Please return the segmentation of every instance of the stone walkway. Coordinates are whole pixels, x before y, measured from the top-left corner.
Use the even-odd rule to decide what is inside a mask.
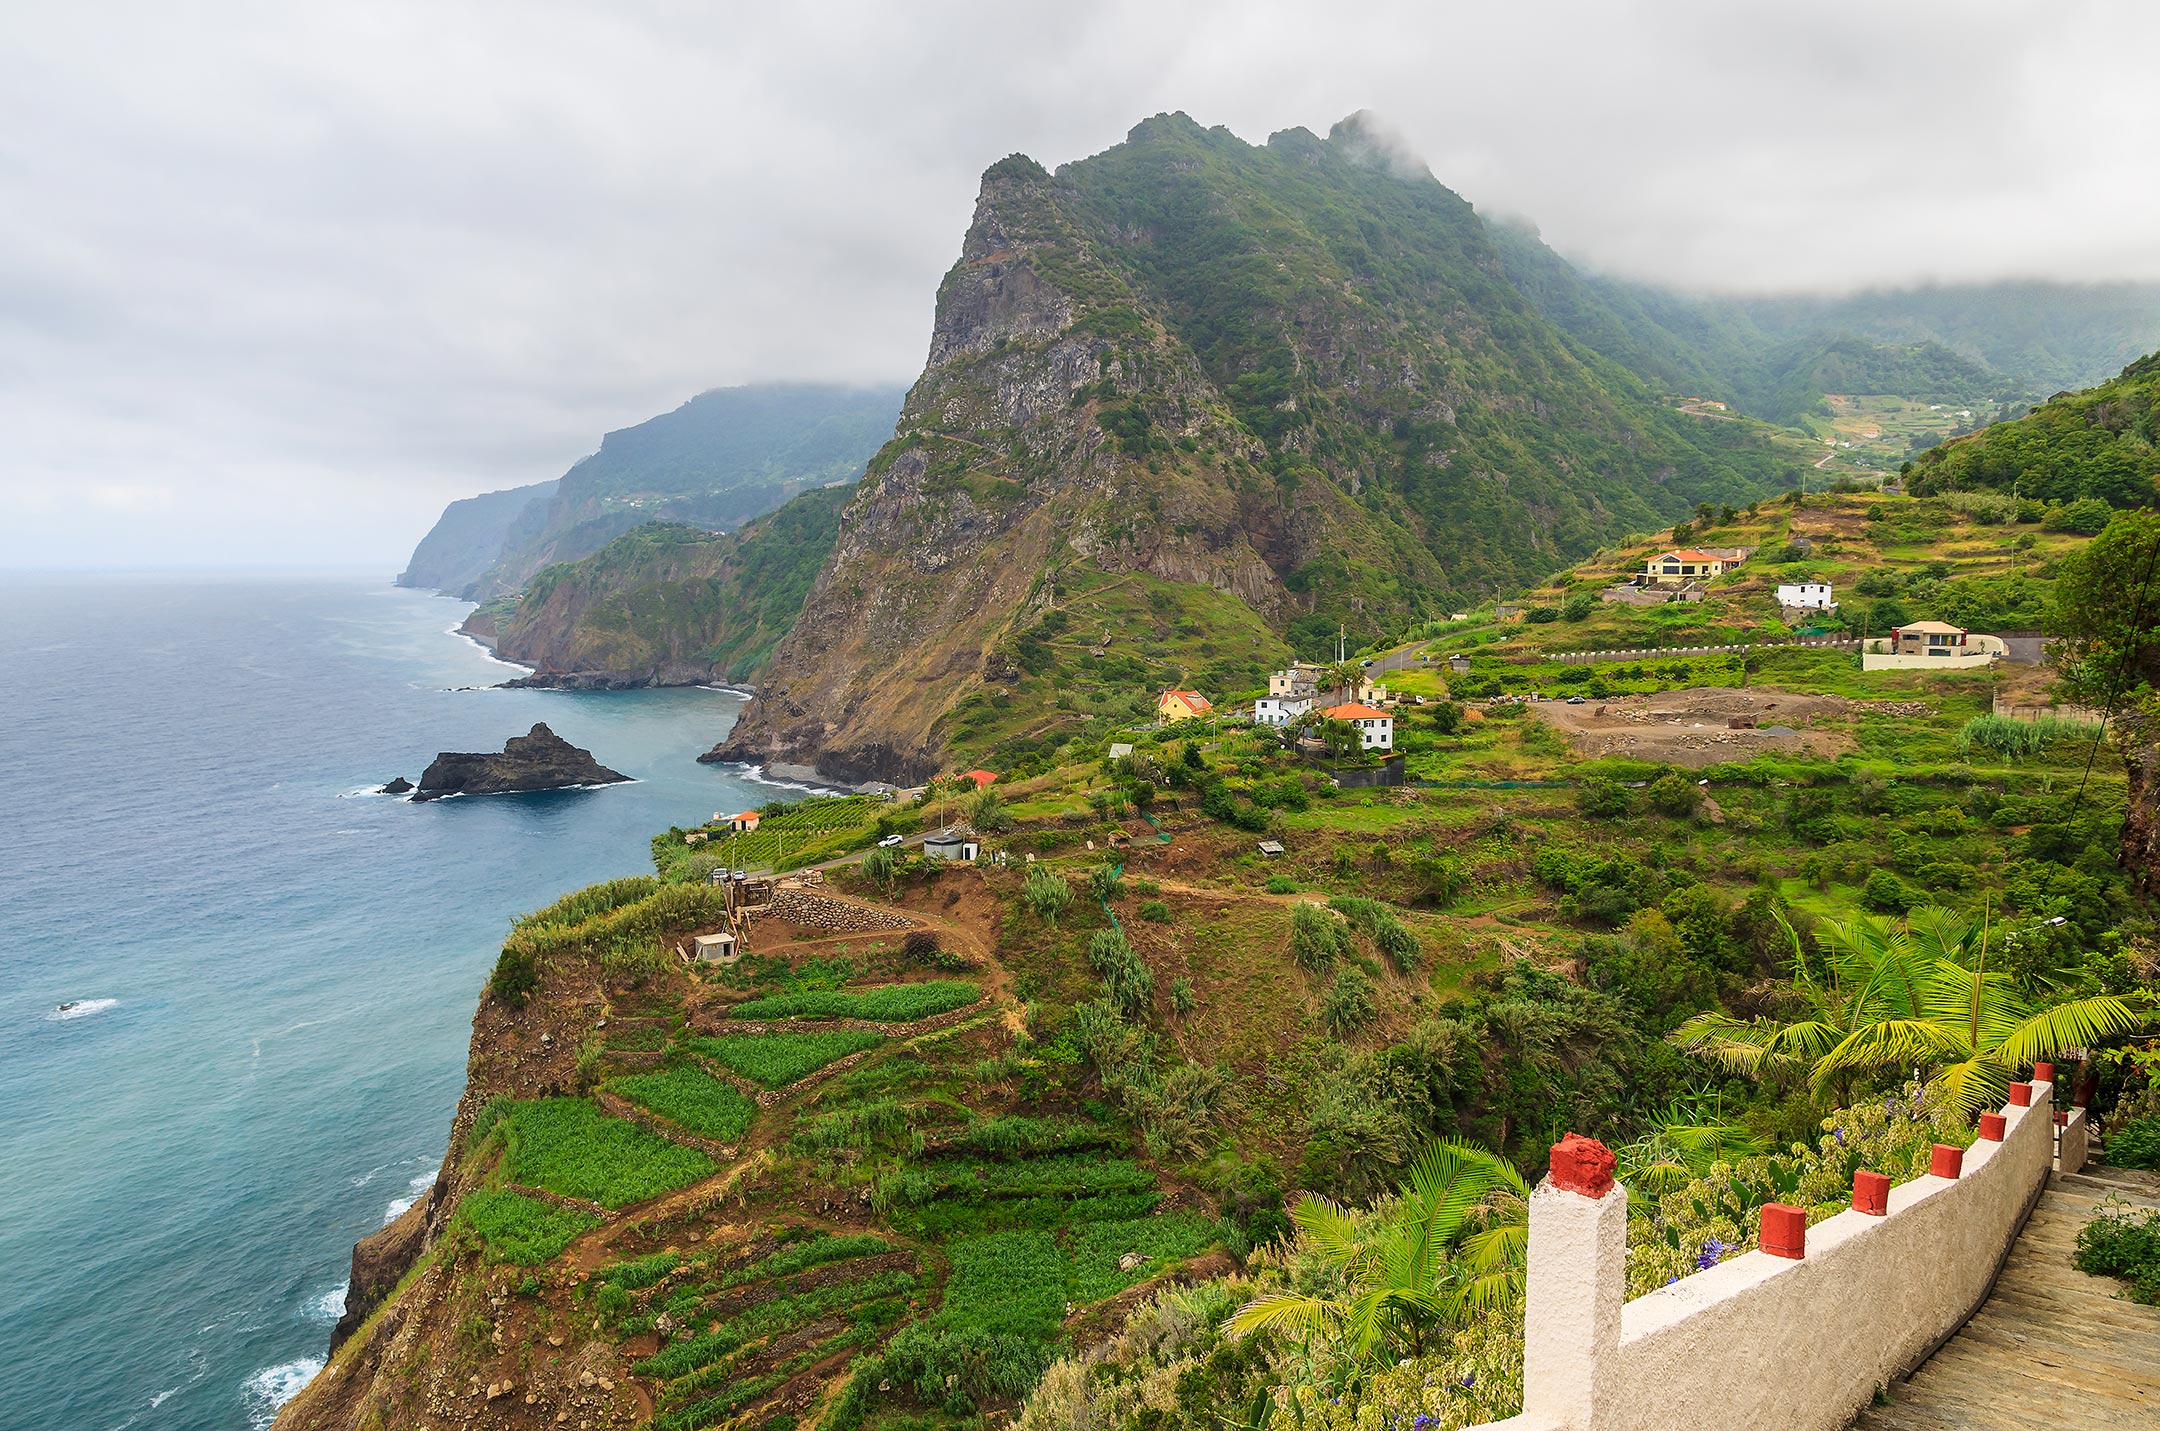
[[[2160,1208],[2160,1174],[2090,1166],[2076,1175],[2053,1174],[1981,1310],[1908,1379],[1889,1389],[1887,1404],[1870,1407],[1853,1422],[1853,1431],[2014,1431],[2032,1428],[2160,1428],[2160,1308],[2137,1305],[2120,1295],[2121,1282],[2084,1275],[2070,1264],[2078,1232],[2111,1195],[2140,1208]]]

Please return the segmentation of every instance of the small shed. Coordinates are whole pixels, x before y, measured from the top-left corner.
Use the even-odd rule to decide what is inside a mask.
[[[1133,754],[1134,746],[1130,743],[1117,742],[1109,744],[1107,757],[1113,760],[1122,758]]]
[[[730,932],[722,931],[716,933],[696,935],[693,939],[696,962],[703,963],[732,964],[740,958],[740,947],[736,936]]]
[[[1284,847],[1279,841],[1271,840],[1263,840],[1258,843],[1258,850],[1265,857],[1272,858],[1279,857],[1285,853]]]
[[[979,855],[979,843],[948,831],[925,838],[921,849],[927,859],[948,861],[974,861]]]
[[[1451,673],[1460,674],[1467,674],[1471,668],[1471,658],[1465,654],[1452,654],[1446,660]]]

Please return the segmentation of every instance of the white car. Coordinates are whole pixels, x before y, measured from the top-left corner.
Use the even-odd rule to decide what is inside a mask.
[[[891,848],[899,846],[904,842],[904,835],[896,833],[880,839],[877,843],[879,848]]]

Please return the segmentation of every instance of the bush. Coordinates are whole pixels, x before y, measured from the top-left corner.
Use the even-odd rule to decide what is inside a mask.
[[[1145,921],[1160,923],[1169,923],[1172,918],[1171,911],[1165,902],[1158,899],[1144,902],[1138,909],[1138,916]]]
[[[2129,1169],[2160,1170],[2160,1115],[2135,1118],[2113,1131],[2107,1139],[2107,1161],[2112,1165]]]
[[[1550,607],[1536,607],[1523,612],[1523,621],[1534,624],[1542,624],[1556,622],[1562,613],[1559,609]]]
[[[1458,701],[1441,701],[1433,708],[1432,717],[1435,728],[1440,735],[1452,737],[1460,731],[1464,721],[1464,708]]]
[[[1265,892],[1275,895],[1285,895],[1297,893],[1299,887],[1296,881],[1285,875],[1276,874],[1269,877],[1264,886]]]
[[[969,802],[967,809],[969,823],[980,834],[999,834],[1012,830],[1014,822],[1010,814],[1004,809],[1001,799],[995,790],[986,787],[979,790]]]
[[[1338,957],[1348,951],[1348,927],[1344,921],[1328,910],[1316,905],[1300,904],[1292,912],[1291,956],[1299,966],[1312,973],[1323,973],[1332,967]]]
[[[1099,902],[1108,903],[1121,897],[1123,893],[1121,866],[1107,862],[1091,867],[1088,876],[1090,895]]]
[[[1593,614],[1598,603],[1597,598],[1588,594],[1578,594],[1568,598],[1560,609],[1560,618],[1571,623],[1583,621]]]
[[[538,988],[540,981],[537,957],[529,950],[506,947],[500,953],[487,987],[488,995],[514,1008],[522,1008],[530,994]]]
[[[2113,516],[2113,509],[2106,500],[2096,497],[2086,497],[2052,512],[2042,524],[2049,530],[2089,536],[2097,535],[2105,529]]]
[[[1868,910],[1880,913],[1903,914],[1915,907],[1930,902],[1926,895],[1913,889],[1891,871],[1879,868],[1869,874],[1862,889],[1862,903]]]
[[[1417,966],[1420,945],[1415,935],[1403,924],[1390,907],[1380,901],[1354,896],[1341,896],[1329,900],[1330,907],[1343,915],[1374,942],[1375,946],[1403,972],[1412,972]]]
[[[1676,772],[1669,772],[1650,785],[1645,793],[1649,802],[1658,813],[1677,818],[1692,817],[1703,799],[1701,788]]]
[[[1321,1019],[1329,1033],[1337,1037],[1345,1037],[1368,1025],[1376,1014],[1371,981],[1355,966],[1345,965],[1338,968],[1322,1006]]]
[[[1096,931],[1089,943],[1089,961],[1103,981],[1112,1001],[1126,1017],[1137,1019],[1144,1015],[1151,1002],[1153,987],[1152,974],[1123,934],[1113,929]]]
[[[2145,1211],[2142,1216],[2133,1215],[2125,1206],[2103,1204],[2103,1210],[2079,1231],[2073,1265],[2089,1275],[2113,1277],[2128,1282],[2127,1294],[2131,1300],[2148,1305],[2160,1305],[2160,1211]],[[2115,1161],[2115,1143],[2110,1139],[2109,1160]]]
[[[1054,928],[1058,919],[1071,904],[1072,891],[1067,879],[1040,865],[1033,865],[1028,868],[1023,887],[1022,898],[1028,909],[1047,925]]]

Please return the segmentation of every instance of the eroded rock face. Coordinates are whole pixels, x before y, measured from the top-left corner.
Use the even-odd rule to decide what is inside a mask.
[[[445,1190],[445,1183],[439,1176],[428,1197],[415,1202],[404,1214],[354,1245],[344,1310],[331,1335],[330,1349],[333,1354],[384,1300],[427,1247],[429,1221]]]
[[[501,753],[440,753],[428,767],[411,798],[416,801],[432,800],[455,794],[486,794],[542,791],[623,782],[630,778],[599,764],[592,755],[556,735],[545,723],[536,723],[526,735],[509,739]]]

